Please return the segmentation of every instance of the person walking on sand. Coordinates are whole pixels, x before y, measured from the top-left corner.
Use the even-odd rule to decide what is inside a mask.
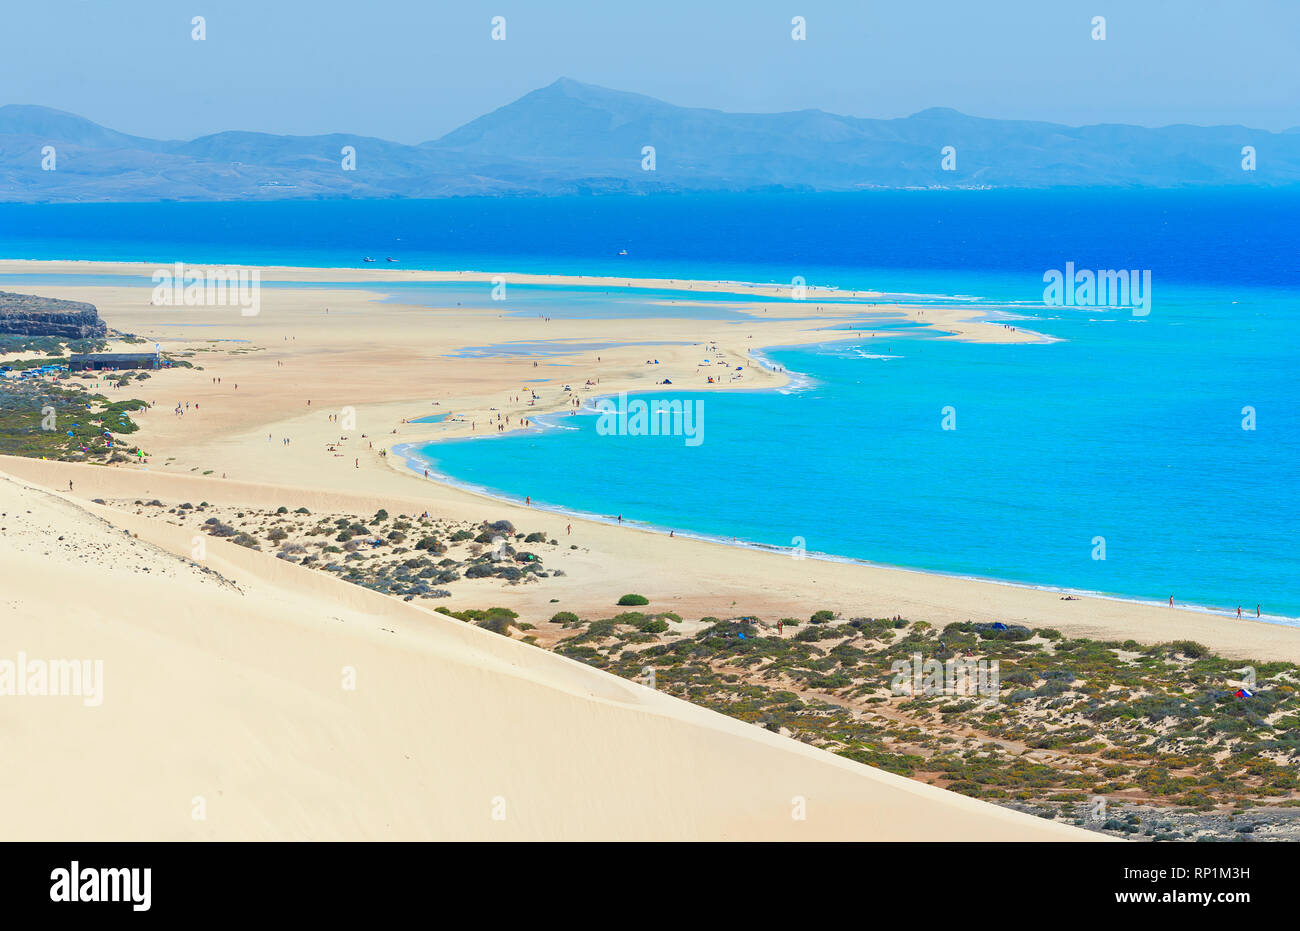
[[[1261,617],[1260,609],[1260,605],[1258,603],[1257,605],[1257,618]]]
[[[1169,599],[1169,605],[1172,607],[1174,603],[1174,598],[1172,594],[1171,595]]]
[[[623,520],[621,514],[617,516],[618,523],[620,526]]]
[[[1242,610],[1240,604],[1237,608],[1237,614],[1238,618],[1241,618],[1242,614]]]
[[[69,480],[68,485],[68,490],[71,492],[73,489],[73,484],[72,480]]]
[[[526,506],[530,506],[531,504],[531,500],[530,496],[526,496]]]
[[[783,621],[778,621],[778,634],[779,636],[783,634]]]
[[[355,460],[355,468],[359,469],[359,458]]]
[[[571,535],[572,528],[572,524],[568,524],[566,527],[566,535]]]

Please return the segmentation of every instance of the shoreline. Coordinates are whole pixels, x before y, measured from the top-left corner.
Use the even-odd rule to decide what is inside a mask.
[[[398,443],[388,449],[389,454],[401,461],[401,466],[419,478],[492,501],[553,513],[566,518],[596,522],[612,526],[627,526],[653,533],[759,552],[790,556],[790,548],[690,529],[682,530],[632,518],[619,522],[614,516],[563,505],[533,502],[525,505],[524,496],[460,479],[437,469],[432,463],[411,454],[420,447],[458,441],[499,439],[529,431],[548,432],[570,429],[544,420],[561,412],[547,409],[529,418],[536,426],[510,428],[500,434],[435,436]],[[931,576],[1083,598],[1160,608],[1170,607],[1228,620],[1241,620],[1247,617],[1235,618],[1233,608],[1190,602],[1167,604],[1164,600],[1117,592],[1105,592],[1058,585],[902,565],[819,551],[805,551],[800,558]],[[813,348],[854,339],[855,337],[801,346],[759,346],[747,354],[747,360],[783,377],[785,384],[771,387],[737,388],[731,390],[763,393],[802,389],[816,383],[815,375],[783,369],[779,373],[763,353],[784,348]],[[1279,614],[1261,615],[1248,619],[1277,626],[1300,629],[1300,616]],[[589,405],[618,397],[614,394],[595,394],[585,399],[577,415],[594,413]],[[665,385],[625,390],[627,397],[653,395]],[[703,390],[673,384],[668,390]],[[447,412],[439,422],[458,414]],[[427,468],[427,479],[422,473]]]
[[[428,467],[428,481],[491,501],[555,514],[564,518],[590,521],[616,527],[623,526],[659,535],[692,540],[750,551],[785,556],[792,555],[792,548],[724,536],[696,530],[680,530],[641,520],[626,519],[620,524],[610,515],[537,501],[526,505],[521,496],[458,479],[434,468],[432,463],[425,463]],[[1194,603],[1175,602],[1172,606],[1161,600],[1132,595],[1056,586],[1049,583],[1030,582],[878,562],[862,558],[809,550],[802,553],[801,558],[894,572],[903,572],[948,579],[1003,586],[1018,589],[1157,608],[1172,608],[1229,620],[1237,620],[1232,609]],[[391,447],[390,455],[401,459],[406,468],[423,481],[421,461],[409,451],[413,447],[474,438],[448,438],[423,441],[414,441]],[[1262,615],[1248,618],[1243,615],[1243,619],[1289,628],[1300,629],[1300,618],[1284,615]],[[508,434],[479,436],[485,441]]]

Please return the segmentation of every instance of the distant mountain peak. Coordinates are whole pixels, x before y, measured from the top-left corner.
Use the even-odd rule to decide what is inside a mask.
[[[930,107],[912,114],[912,118],[973,118],[958,110],[946,107]]]
[[[505,106],[510,107],[525,101],[557,97],[569,98],[591,104],[618,106],[625,106],[631,104],[639,104],[657,107],[672,107],[672,105],[648,95],[608,88],[603,86],[582,82],[566,77],[560,77],[550,84],[529,93]]]
[[[1300,132],[1273,133],[1239,127],[1145,127],[1110,124],[1082,127],[971,116],[949,107],[933,107],[896,119],[856,118],[813,108],[783,113],[737,113],[675,104],[562,76],[437,139],[414,147],[350,134],[290,136],[232,130],[181,143],[130,137],[71,113],[33,105],[0,105],[0,201],[432,197],[460,195],[782,190],[847,191],[882,188],[1300,186]],[[1241,148],[1246,144],[1259,146],[1258,171],[1241,171]],[[41,171],[43,146],[58,147],[58,171]],[[340,170],[340,149],[354,147],[357,171]],[[940,161],[946,147],[956,149],[956,157]]]
[[[594,85],[588,84],[562,75],[544,89],[554,89],[569,92],[589,88],[596,88],[602,90],[607,90]]]

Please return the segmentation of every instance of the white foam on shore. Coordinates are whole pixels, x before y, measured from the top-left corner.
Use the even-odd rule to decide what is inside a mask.
[[[770,372],[784,375],[788,381],[785,386],[775,389],[771,389],[783,394],[797,393],[808,389],[818,384],[812,376],[779,366],[774,363],[760,350],[749,349],[748,356],[762,368]],[[782,347],[764,347],[764,349],[780,348]]]

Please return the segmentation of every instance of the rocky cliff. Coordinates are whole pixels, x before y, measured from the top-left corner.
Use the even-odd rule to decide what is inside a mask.
[[[53,336],[72,339],[101,338],[106,335],[107,329],[95,306],[88,303],[46,298],[0,291],[0,334],[31,336]]]

